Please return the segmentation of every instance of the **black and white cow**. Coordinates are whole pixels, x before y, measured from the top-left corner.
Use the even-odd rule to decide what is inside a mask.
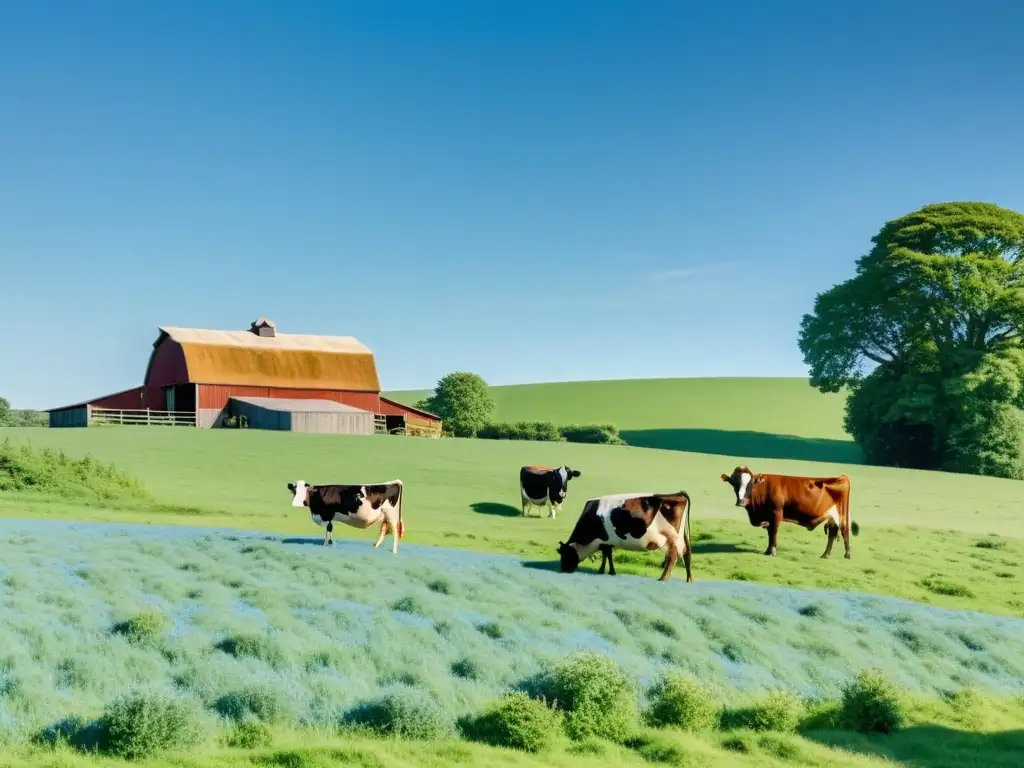
[[[397,553],[398,539],[404,536],[404,524],[402,519],[403,485],[401,479],[384,483],[357,485],[311,485],[299,480],[286,486],[293,495],[292,507],[308,507],[313,522],[325,527],[324,545],[333,545],[333,531],[335,522],[362,529],[381,523],[380,535],[373,547],[378,548],[390,530],[393,538],[392,553]]]
[[[668,494],[638,493],[603,496],[587,500],[567,543],[559,542],[560,568],[562,572],[574,573],[582,561],[599,551],[602,555],[601,574],[607,559],[611,566],[610,574],[614,576],[614,565],[611,558],[613,548],[640,551],[668,550],[662,566],[663,572],[659,580],[665,581],[669,578],[679,556],[683,557],[688,582],[692,582],[689,523],[691,506],[690,498],[685,491]]]
[[[566,498],[569,481],[573,478],[580,477],[581,473],[564,465],[555,469],[539,466],[523,466],[520,471],[520,487],[523,516],[527,515],[528,510],[533,506],[541,507],[548,506],[550,518],[555,518]]]

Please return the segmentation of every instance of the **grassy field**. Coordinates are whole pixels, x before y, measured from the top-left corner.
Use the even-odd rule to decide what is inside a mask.
[[[770,458],[859,463],[862,455],[842,427],[845,395],[825,395],[810,387],[805,378],[694,378],[575,382],[491,387],[498,421],[550,421],[558,424],[611,423],[618,427],[629,445],[733,456],[739,454]],[[411,405],[428,394],[425,390],[387,393],[391,397]]]
[[[7,520],[0,522],[0,730],[6,742],[0,754],[45,766],[99,764],[106,761],[32,744],[35,736],[72,718],[95,719],[111,699],[129,690],[185,697],[204,711],[204,738],[195,758],[175,758],[176,765],[382,766],[501,765],[639,765],[649,761],[680,765],[880,765],[879,755],[935,754],[929,766],[952,765],[987,753],[986,765],[1012,765],[1024,721],[1024,703],[1012,698],[1024,691],[1024,621],[875,597],[811,594],[732,583],[667,586],[629,576],[600,580],[584,574],[565,576],[510,558],[408,545],[399,557],[350,541],[326,549],[296,538],[211,530]],[[734,732],[699,735],[654,730],[617,746],[604,741],[560,741],[540,759],[437,737],[425,744],[338,736],[334,730],[362,705],[392,692],[432,702],[442,733],[507,690],[535,684],[538,673],[580,649],[613,657],[644,693],[665,669],[682,669],[700,678],[727,706],[744,706],[767,688],[785,688],[811,701],[838,698],[843,683],[864,667],[881,669],[912,696],[930,696],[907,731],[889,740],[836,731],[809,716],[796,734]],[[235,721],[252,717],[272,725],[276,745],[256,750],[216,747]],[[941,697],[964,688],[984,696],[969,707]],[[941,752],[932,744],[939,733],[945,738]]]
[[[828,588],[891,595],[954,608],[971,608],[1012,616],[1024,616],[1024,522],[1019,513],[1019,484],[1008,480],[877,468],[728,457],[610,446],[379,437],[345,437],[224,430],[213,431],[116,428],[84,430],[0,430],[0,436],[111,461],[140,479],[159,501],[201,511],[164,510],[144,505],[118,508],[74,498],[43,500],[36,495],[0,495],[0,516],[224,526],[319,537],[323,535],[304,511],[292,509],[285,484],[300,478],[310,482],[363,482],[400,478],[406,483],[406,542],[517,555],[551,565],[558,541],[567,538],[585,497],[631,490],[688,491],[693,499],[694,578],[745,581],[805,588]],[[815,474],[847,471],[852,475],[852,509],[862,534],[853,540],[854,560],[819,560],[825,537],[787,524],[780,535],[779,557],[764,558],[765,532],[750,527],[719,475],[745,460],[756,470]],[[584,474],[572,482],[564,513],[555,521],[535,516],[523,520],[518,504],[517,468],[526,463],[568,464]],[[660,556],[618,555],[624,573],[656,574]],[[356,538],[370,546],[374,535],[342,529],[336,538]]]

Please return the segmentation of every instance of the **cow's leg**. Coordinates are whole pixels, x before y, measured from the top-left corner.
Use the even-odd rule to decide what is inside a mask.
[[[602,553],[602,564],[599,573],[604,573],[604,569],[605,559],[607,559],[609,570],[608,572],[610,576],[616,575],[613,558],[613,547],[606,545],[601,545],[600,549]]]
[[[389,504],[384,504],[384,523],[390,531],[393,540],[392,553],[396,555],[398,546],[398,532],[399,510]]]
[[[688,530],[684,529],[682,539],[683,557],[688,583],[692,583],[694,581],[691,569],[691,562],[692,550]]]
[[[769,521],[767,526],[769,543],[764,555],[771,556],[775,556],[777,549],[777,535],[783,521],[783,509],[775,510],[773,518]]]
[[[658,581],[667,581],[671,574],[681,552],[681,540],[677,532],[670,528],[665,531],[667,542],[667,552],[663,572]],[[684,563],[686,559],[684,556]]]
[[[830,520],[826,525],[827,542],[826,547],[820,559],[828,559],[831,553],[835,541],[839,532],[838,526]]]
[[[844,556],[845,559],[851,559],[850,536],[851,527],[849,519],[848,517],[845,522],[840,528],[842,535],[845,549]]]
[[[388,523],[386,519],[384,519],[381,524],[381,526],[378,538],[373,546],[374,548],[378,548],[384,540],[389,528]]]
[[[608,557],[607,546],[603,545],[599,548],[602,556],[601,561],[598,572],[599,575],[603,575],[605,571],[606,563]]]
[[[328,522],[325,529],[325,534],[324,545],[332,545],[333,543],[332,530],[333,532],[333,522]]]

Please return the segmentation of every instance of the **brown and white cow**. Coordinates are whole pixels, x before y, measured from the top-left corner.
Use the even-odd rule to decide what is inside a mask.
[[[390,530],[393,540],[392,553],[397,552],[399,538],[404,537],[404,523],[402,519],[403,495],[403,485],[401,480],[375,484],[351,485],[334,484],[326,485],[311,485],[299,480],[286,486],[293,495],[292,507],[308,507],[313,522],[325,527],[324,545],[333,545],[334,521],[365,530],[380,521],[380,533],[374,547],[378,548]]]
[[[639,493],[602,496],[588,500],[567,542],[559,542],[560,567],[562,572],[573,573],[582,561],[598,551],[602,553],[601,573],[606,559],[610,561],[612,549],[616,547],[634,551],[653,551],[667,549],[660,581],[668,580],[679,556],[683,557],[688,582],[692,582],[689,522],[691,503],[687,492],[681,491],[673,494]],[[613,564],[610,574],[614,575]]]
[[[745,508],[751,525],[768,529],[768,547],[764,554],[770,556],[776,555],[778,530],[784,521],[792,522],[808,530],[813,530],[824,523],[824,531],[828,538],[822,559],[829,558],[836,536],[842,533],[846,558],[851,559],[849,534],[859,535],[859,526],[852,521],[850,509],[850,479],[846,474],[835,477],[811,477],[753,473],[746,465],[735,468],[731,475],[722,474],[721,479],[732,487],[736,495],[736,505]]]

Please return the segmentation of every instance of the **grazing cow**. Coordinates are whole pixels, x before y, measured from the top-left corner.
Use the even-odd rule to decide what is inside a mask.
[[[813,530],[823,523],[828,544],[820,558],[828,559],[837,535],[842,534],[846,559],[851,559],[850,530],[855,536],[859,534],[859,526],[852,521],[849,504],[851,483],[847,474],[836,477],[808,477],[771,474],[754,474],[746,465],[735,468],[731,475],[722,474],[721,479],[732,487],[736,495],[736,505],[746,508],[751,526],[766,528],[768,533],[768,546],[764,555],[775,556],[779,528],[784,521],[795,523],[808,530]]]
[[[549,518],[554,519],[564,503],[567,494],[568,484],[570,480],[581,476],[581,472],[563,465],[555,469],[538,466],[523,466],[520,471],[520,486],[523,517],[527,515],[528,509],[534,506],[540,507],[549,506]]]
[[[286,486],[293,495],[292,507],[308,507],[313,522],[325,527],[324,545],[333,545],[334,521],[358,528],[365,529],[381,521],[380,534],[373,548],[378,548],[390,530],[393,540],[392,553],[397,553],[398,539],[404,536],[404,524],[402,518],[403,496],[403,485],[401,480],[377,484],[351,485],[310,485],[300,480]]]
[[[600,550],[602,554],[602,574],[605,559],[611,560],[611,552],[614,547],[636,551],[654,551],[668,547],[660,581],[668,580],[679,556],[683,557],[688,582],[692,582],[689,514],[692,505],[686,491],[670,494],[637,493],[604,496],[588,500],[567,542],[559,542],[560,567],[562,572],[573,573],[578,567],[580,562]],[[609,574],[614,575],[614,564]]]

